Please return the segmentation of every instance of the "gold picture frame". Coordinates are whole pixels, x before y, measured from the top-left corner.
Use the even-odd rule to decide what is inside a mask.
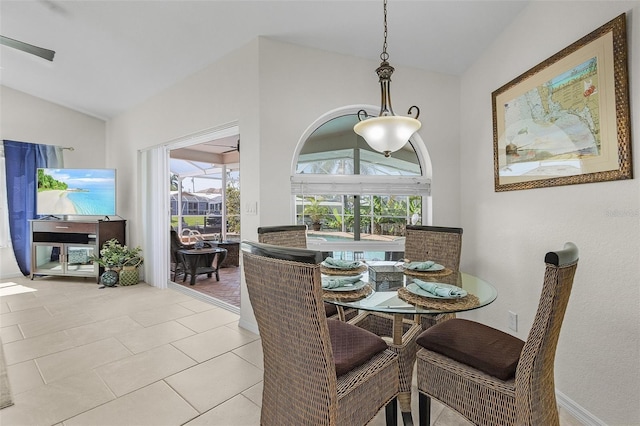
[[[494,148],[494,179],[496,192],[626,179],[632,179],[629,95],[627,63],[626,16],[622,14],[521,75],[492,93]]]

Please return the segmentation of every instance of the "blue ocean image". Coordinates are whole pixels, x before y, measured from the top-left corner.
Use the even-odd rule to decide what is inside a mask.
[[[78,215],[115,215],[115,188],[111,187],[105,188],[95,187],[86,192],[69,192],[67,197],[74,205]]]
[[[111,169],[58,169],[56,170],[48,170],[48,174],[57,180],[64,182],[68,185],[67,199],[73,203],[76,210],[76,214],[83,215],[116,215],[116,189],[115,170]]]

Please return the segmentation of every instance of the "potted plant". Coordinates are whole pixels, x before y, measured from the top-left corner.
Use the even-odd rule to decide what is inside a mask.
[[[310,203],[305,207],[304,211],[304,215],[308,216],[312,223],[313,230],[318,231],[321,229],[322,221],[329,213],[328,207],[321,205],[322,199],[316,198],[310,198],[309,201]]]
[[[110,286],[115,285],[119,278],[122,285],[130,285],[138,282],[138,266],[143,262],[143,258],[141,254],[142,250],[140,247],[131,248],[125,245],[120,244],[118,240],[114,238],[105,242],[100,250],[99,256],[93,255],[89,258],[105,268],[105,272],[101,276],[101,282],[105,285]],[[135,272],[135,283],[133,276]]]

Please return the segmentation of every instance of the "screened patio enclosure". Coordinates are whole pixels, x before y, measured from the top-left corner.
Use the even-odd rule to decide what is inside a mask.
[[[231,141],[220,140],[173,150],[170,155],[170,195],[171,225],[183,238],[199,234],[211,239],[232,240],[239,238],[240,225],[239,206],[239,152],[230,145]],[[234,143],[237,137],[232,137]]]

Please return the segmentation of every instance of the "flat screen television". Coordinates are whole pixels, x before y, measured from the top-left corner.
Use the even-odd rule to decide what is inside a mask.
[[[78,215],[116,216],[116,169],[72,169],[40,168],[37,171],[37,181],[36,214],[43,216]]]

